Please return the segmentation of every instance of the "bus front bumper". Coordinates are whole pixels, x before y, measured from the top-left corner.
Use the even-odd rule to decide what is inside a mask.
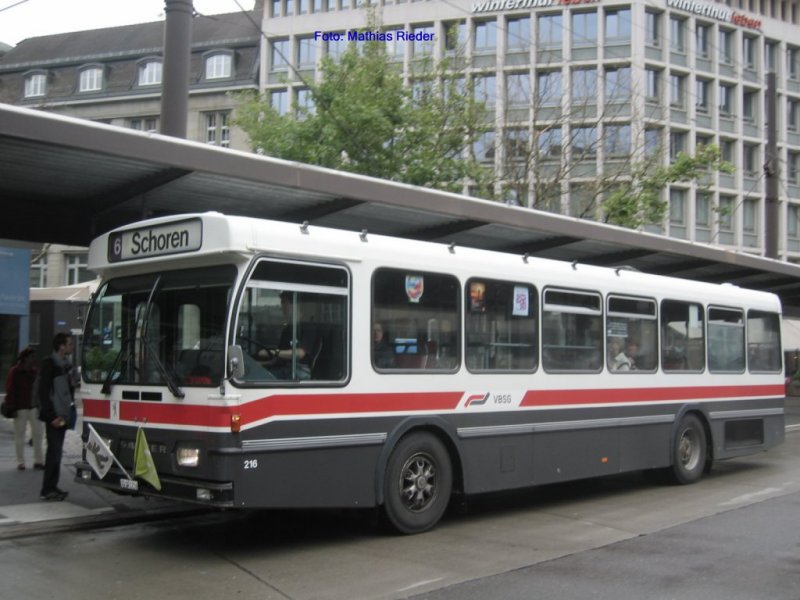
[[[115,467],[111,469],[103,479],[99,479],[89,464],[85,462],[80,461],[75,463],[76,471],[75,481],[79,483],[103,488],[123,495],[142,496],[148,496],[220,508],[230,508],[234,506],[233,487],[233,482],[215,482],[168,476],[159,475],[161,490],[158,490],[143,480],[129,478],[123,471]]]

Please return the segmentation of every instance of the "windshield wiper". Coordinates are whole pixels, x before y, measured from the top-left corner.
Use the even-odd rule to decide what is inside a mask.
[[[121,343],[121,348],[106,376],[100,392],[105,395],[110,395],[114,375],[117,371],[122,361],[122,356],[129,354],[130,341],[130,337],[125,337]]]
[[[165,381],[167,386],[172,394],[177,398],[184,398],[185,394],[178,385],[174,376],[166,368],[159,357],[157,352],[153,350],[149,338],[143,336],[141,339],[144,343]]]

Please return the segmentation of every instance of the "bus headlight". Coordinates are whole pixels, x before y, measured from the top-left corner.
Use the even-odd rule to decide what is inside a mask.
[[[178,466],[185,467],[197,467],[199,463],[200,453],[200,448],[183,446],[178,448],[176,453]]]

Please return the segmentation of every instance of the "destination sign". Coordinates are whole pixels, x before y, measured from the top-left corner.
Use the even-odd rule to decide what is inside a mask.
[[[161,256],[184,253],[199,250],[202,245],[202,222],[198,219],[192,219],[183,221],[111,233],[108,242],[108,261],[112,263]]]

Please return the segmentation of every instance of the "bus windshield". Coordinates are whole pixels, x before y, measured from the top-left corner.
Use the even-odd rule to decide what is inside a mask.
[[[94,299],[88,316],[85,334],[82,373],[87,382],[104,384],[106,390],[116,384],[167,385],[175,396],[181,396],[180,386],[218,386],[224,374],[225,324],[236,275],[235,267],[230,265],[164,272],[111,279],[103,284]]]

